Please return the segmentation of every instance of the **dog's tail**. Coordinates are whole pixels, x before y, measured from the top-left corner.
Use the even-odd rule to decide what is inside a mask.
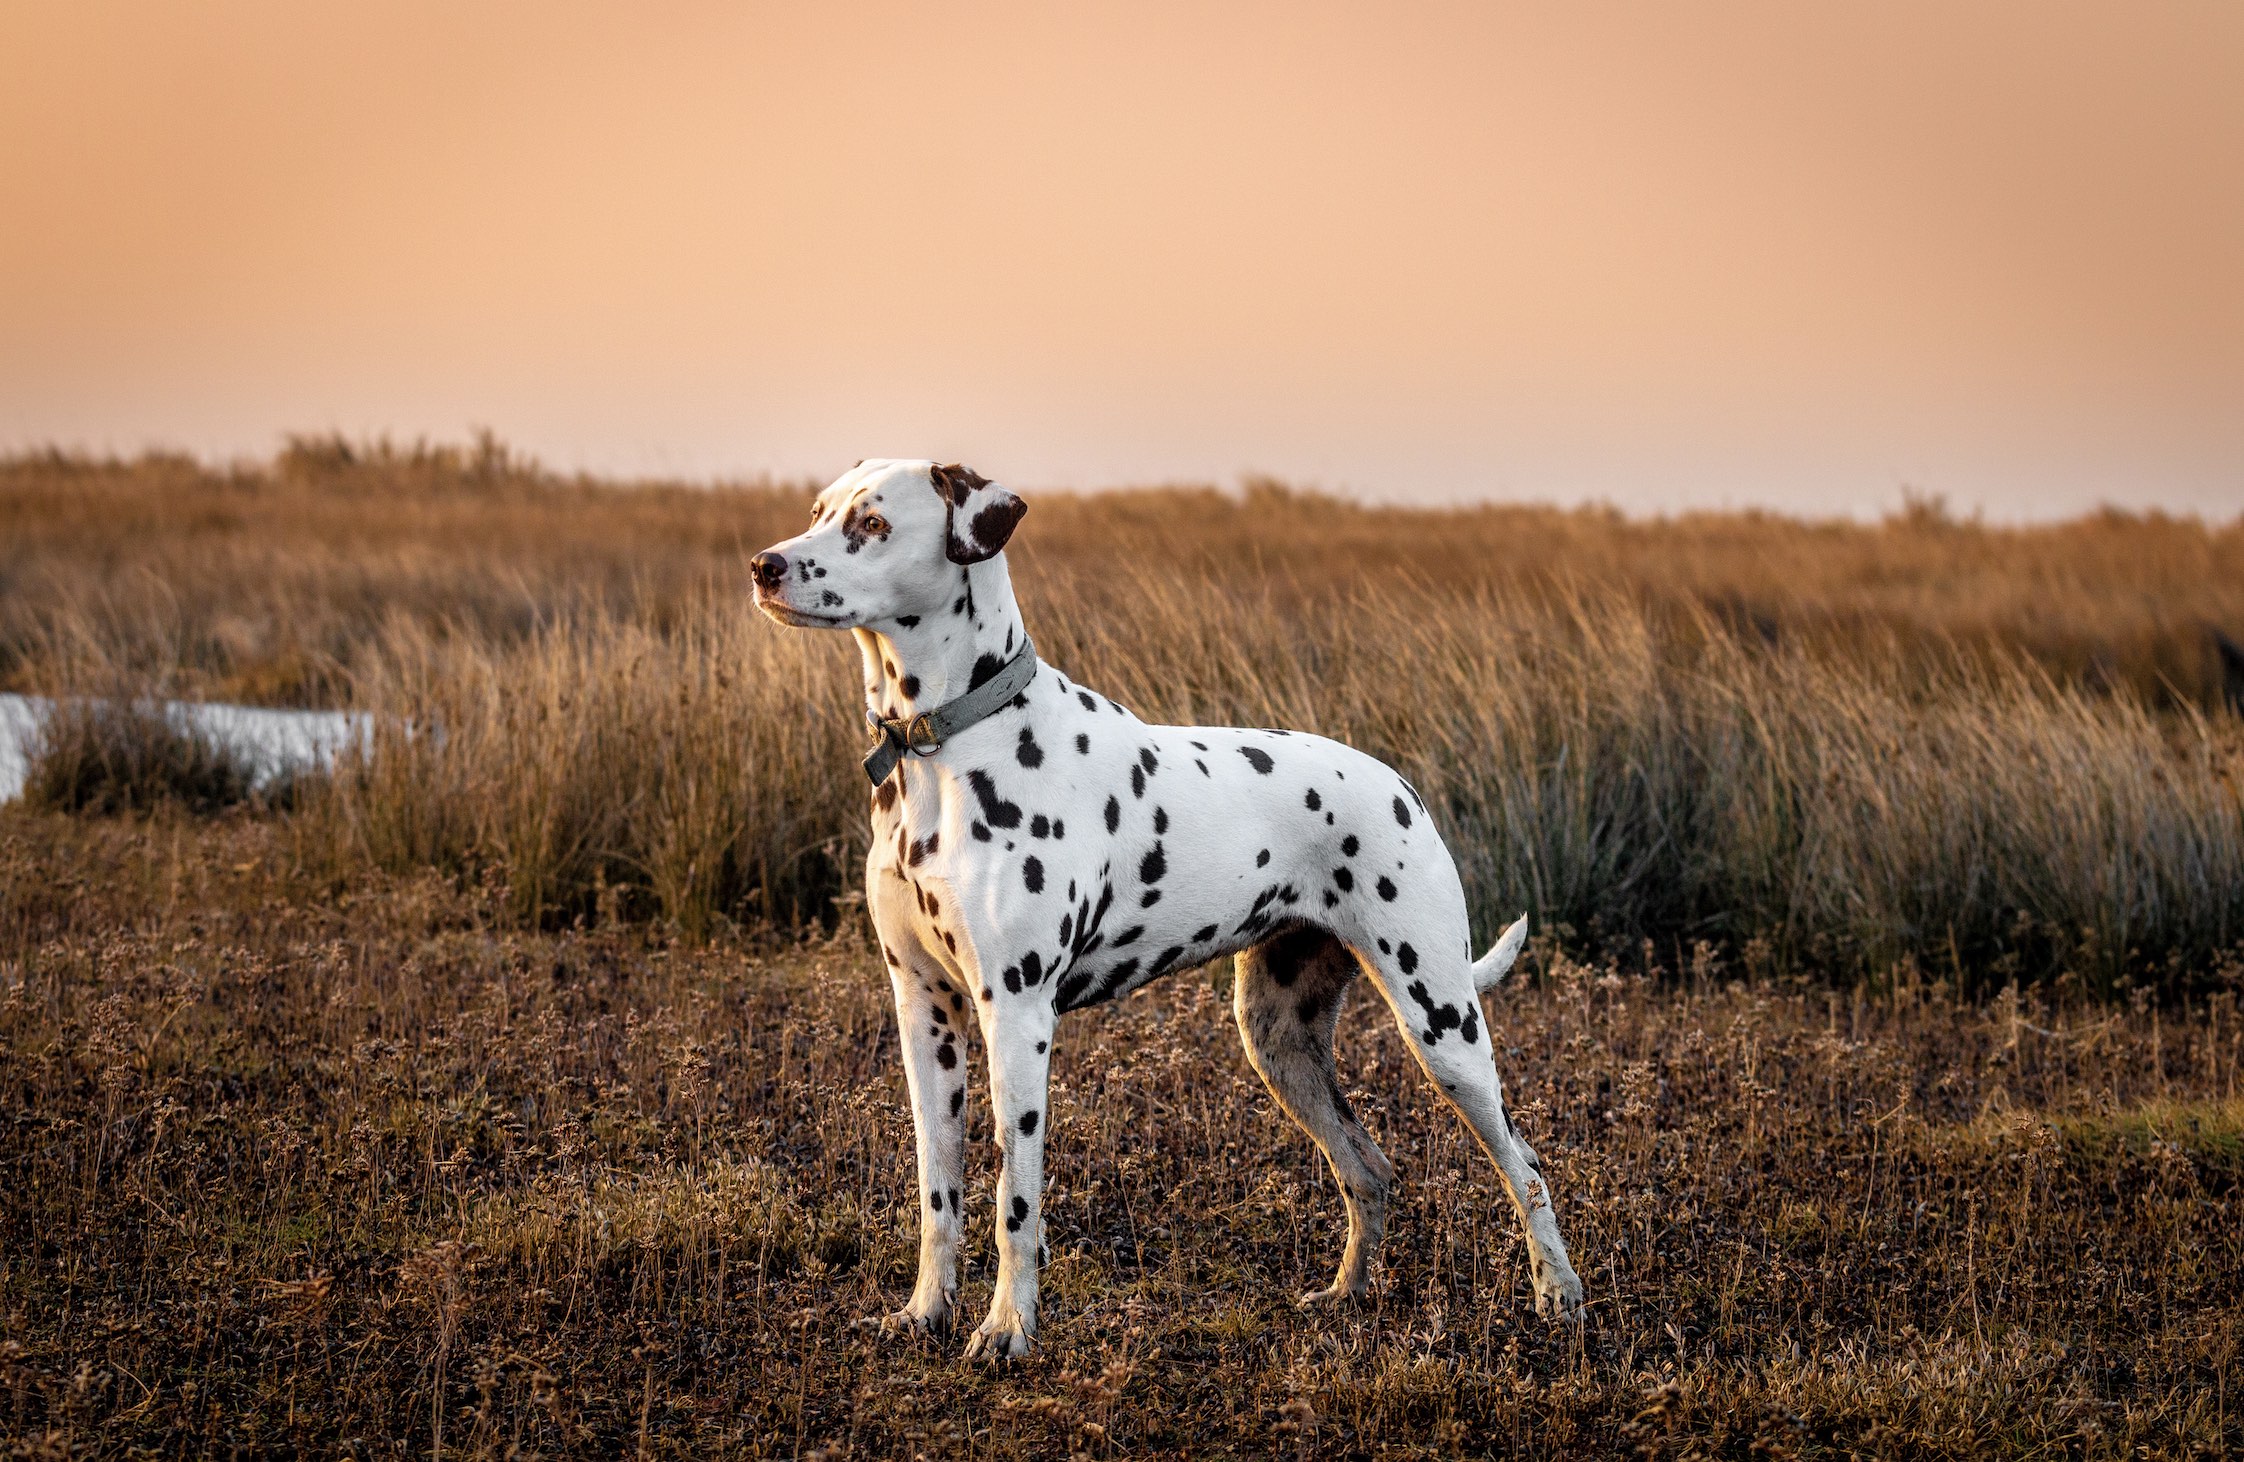
[[[1507,927],[1487,954],[1473,963],[1471,968],[1476,990],[1487,991],[1502,980],[1513,964],[1526,939],[1528,926],[1527,914],[1523,914]]]

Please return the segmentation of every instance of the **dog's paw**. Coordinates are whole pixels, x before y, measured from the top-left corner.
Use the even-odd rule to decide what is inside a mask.
[[[1000,1362],[1027,1357],[1032,1347],[1032,1331],[1017,1315],[1000,1316],[994,1313],[978,1327],[970,1338],[965,1351],[966,1358],[971,1361]]]
[[[1338,1282],[1327,1288],[1302,1294],[1296,1302],[1304,1309],[1337,1308],[1362,1299],[1367,1292],[1368,1286],[1351,1286]]]
[[[1533,1276],[1538,1316],[1563,1322],[1579,1323],[1583,1318],[1583,1289],[1580,1279],[1570,1267],[1554,1267],[1540,1270]]]
[[[916,1298],[902,1308],[879,1318],[878,1325],[883,1334],[910,1336],[947,1333],[952,1326],[953,1309],[948,1297],[944,1296],[925,1303]]]

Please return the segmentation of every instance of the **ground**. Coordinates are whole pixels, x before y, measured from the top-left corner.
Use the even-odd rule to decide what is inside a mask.
[[[1329,1277],[1344,1232],[1340,1203],[1308,1142],[1274,1109],[1238,1050],[1221,969],[1192,970],[1062,1026],[1055,1056],[1046,1302],[1036,1355],[1006,1369],[965,1363],[961,1337],[901,1341],[862,1325],[909,1293],[915,1247],[909,1114],[878,960],[851,905],[829,930],[683,944],[641,925],[526,930],[502,917],[508,891],[422,875],[323,881],[299,870],[284,817],[82,819],[9,810],[0,827],[0,1430],[18,1454],[1129,1456],[1781,1455],[2218,1454],[2244,1448],[2234,1367],[2244,1332],[2244,1110],[2235,991],[2190,1008],[1966,1005],[1907,977],[1844,990],[1662,956],[1590,970],[1539,946],[1484,1005],[1523,1134],[1541,1151],[1592,1308],[1579,1330],[1535,1320],[1517,1230],[1491,1167],[1407,1063],[1387,1015],[1359,992],[1341,1026],[1343,1080],[1400,1171],[1387,1248],[1367,1307],[1305,1313],[1292,1297]],[[987,1299],[989,1145],[974,1143],[967,1308]]]

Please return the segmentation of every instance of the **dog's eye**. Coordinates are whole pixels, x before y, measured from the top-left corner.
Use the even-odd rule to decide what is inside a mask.
[[[866,534],[884,536],[889,532],[889,526],[885,519],[876,514],[866,516],[861,522],[861,528]]]

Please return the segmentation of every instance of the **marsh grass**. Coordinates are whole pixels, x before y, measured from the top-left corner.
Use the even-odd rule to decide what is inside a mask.
[[[1589,958],[1652,949],[1667,962],[1701,939],[1765,971],[1808,968],[1842,979],[1912,968],[1980,993],[2017,978],[2109,993],[2134,984],[2179,993],[2244,936],[2244,743],[2216,636],[2244,623],[2244,527],[2115,514],[2012,531],[1957,520],[1924,502],[1878,526],[1803,523],[1746,513],[1637,523],[1589,510],[1378,511],[1258,484],[1234,496],[1194,490],[1040,496],[1009,559],[1045,658],[1155,720],[1281,725],[1335,735],[1392,761],[1424,792],[1461,864],[1481,932],[1523,908]],[[461,449],[303,439],[269,465],[216,469],[171,456],[107,463],[44,453],[0,465],[0,675],[25,686],[346,703],[375,713],[376,744],[326,784],[299,787],[293,845],[326,878],[433,867],[468,886],[491,887],[525,927],[648,918],[689,939],[762,924],[827,929],[853,891],[864,846],[856,659],[845,638],[778,629],[747,610],[745,556],[800,525],[803,490],[615,486],[545,474],[487,439]]]
[[[2217,969],[2193,1004],[2091,1003],[2015,986],[1975,1004],[1926,979],[1831,990],[1800,979],[1738,980],[1711,948],[1668,970],[1579,963],[1545,940],[1488,1008],[1517,1122],[1543,1156],[1592,1308],[1579,1333],[1535,1320],[1516,1226],[1487,1163],[1421,1078],[1383,1009],[1359,993],[1341,1022],[1341,1076],[1402,1177],[1371,1303],[1355,1312],[1302,1313],[1291,1297],[1329,1274],[1343,1233],[1339,1195],[1240,1055],[1216,971],[1189,971],[1063,1025],[1055,1049],[1046,1303],[1037,1355],[1002,1371],[962,1363],[958,1340],[894,1342],[856,1325],[909,1293],[916,1221],[909,1114],[877,958],[856,920],[812,942],[670,942],[649,924],[538,930],[507,912],[504,890],[366,873],[343,892],[293,873],[286,825],[264,818],[92,820],[0,810],[0,1182],[0,1436],[26,1455],[685,1456],[1740,1456],[2233,1455],[2244,1443],[2235,1387],[2244,1316],[2238,968]],[[968,1311],[989,1297],[989,1115],[971,1103]]]
[[[1905,962],[1983,994],[2014,978],[2062,979],[2103,994],[2130,980],[2176,989],[2244,935],[2244,811],[2237,799],[2240,742],[2230,720],[2056,682],[2037,666],[1989,654],[1931,662],[1889,651],[1846,660],[1742,638],[1712,615],[1665,619],[1623,599],[1367,589],[1274,615],[1260,597],[1143,575],[1127,585],[1128,617],[1062,613],[1082,587],[1043,578],[1028,587],[1044,656],[1152,719],[1279,725],[1335,736],[1390,760],[1421,788],[1456,854],[1483,934],[1521,908],[1591,952],[1754,944],[1770,967],[1879,975]],[[331,867],[434,868],[504,884],[513,913],[532,924],[598,918],[602,907],[655,917],[695,939],[725,924],[831,924],[833,900],[855,888],[865,843],[854,651],[845,637],[783,631],[737,605],[708,602],[667,635],[603,616],[560,622],[507,649],[399,630],[366,655],[358,687],[390,730],[306,804],[303,843]]]
[[[23,799],[34,808],[99,815],[149,810],[174,804],[193,812],[212,813],[249,803],[255,791],[255,769],[244,752],[216,741],[159,704],[142,698],[68,698],[53,703],[40,721],[26,755],[28,772]]]

